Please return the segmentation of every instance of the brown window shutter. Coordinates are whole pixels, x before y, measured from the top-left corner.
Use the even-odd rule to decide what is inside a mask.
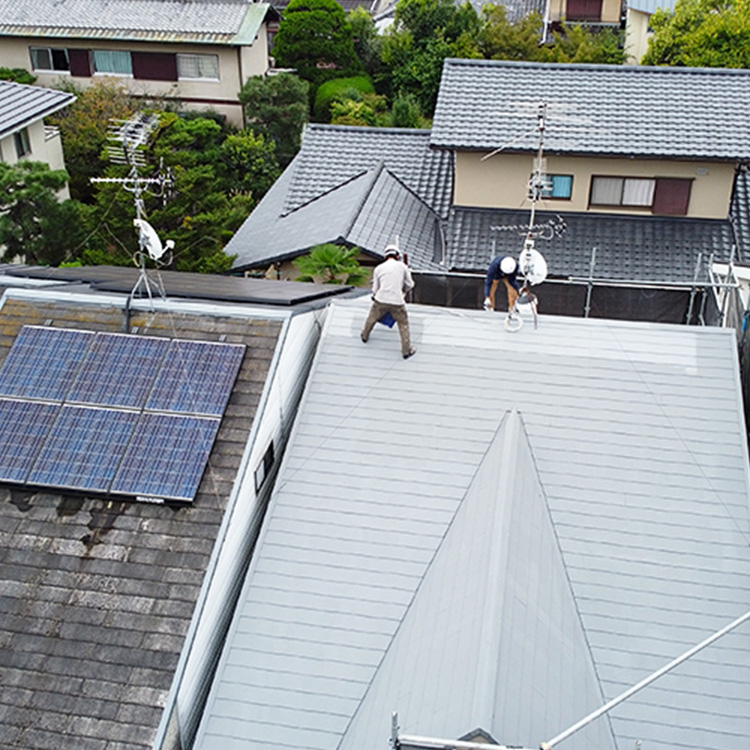
[[[579,21],[600,21],[602,10],[602,0],[567,0],[566,15],[566,20]]]
[[[90,55],[88,50],[84,49],[68,49],[68,54],[70,74],[74,76],[85,77],[91,77]]]
[[[686,215],[688,211],[692,180],[675,178],[657,178],[652,209],[654,214],[667,215]]]
[[[134,79],[151,80],[160,80],[177,81],[177,72],[176,55],[171,53],[143,52],[131,52],[133,75]]]

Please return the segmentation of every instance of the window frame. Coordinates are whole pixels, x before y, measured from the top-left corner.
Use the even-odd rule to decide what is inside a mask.
[[[568,201],[572,200],[572,196],[574,180],[574,174],[544,174],[545,182],[550,181],[550,190],[554,190],[553,178],[559,177],[570,178],[568,195],[555,195],[547,193],[545,188],[543,188],[540,195],[540,199],[545,200],[563,200]]]
[[[70,61],[68,48],[43,46],[29,46],[29,52],[32,70],[36,72],[44,73],[70,74]],[[51,67],[37,67],[35,63],[35,53],[44,52],[48,53]],[[54,53],[60,53],[61,51],[64,55],[67,68],[55,68]]]
[[[90,62],[93,76],[114,76],[124,78],[133,78],[133,72],[132,55],[129,50],[96,49],[90,51]],[[129,62],[129,72],[119,72],[115,71],[99,70],[97,66],[97,54],[104,53],[111,55],[127,55]]]
[[[14,141],[17,159],[21,160],[32,153],[31,143],[27,126],[14,133]]]
[[[214,53],[181,53],[179,51],[176,56],[177,80],[204,82],[218,82],[221,80],[219,55]],[[216,76],[194,76],[184,75],[181,70],[181,63],[188,58],[200,59],[198,58],[213,59],[215,63]]]

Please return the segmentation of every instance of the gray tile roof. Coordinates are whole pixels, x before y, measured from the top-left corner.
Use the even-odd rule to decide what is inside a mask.
[[[70,0],[25,0],[22,4],[11,0],[0,0],[0,35],[79,38],[86,39],[132,39],[163,41],[252,44],[271,6],[264,3],[253,3],[246,0]]]
[[[152,746],[191,617],[249,434],[281,328],[281,322],[179,314],[134,312],[130,322],[151,335],[197,339],[246,343],[249,347],[196,498],[191,507],[172,508],[161,505],[0,488],[0,684],[0,743],[3,748],[75,750],[135,750]],[[13,299],[6,299],[0,311],[0,361],[4,359],[19,329],[26,324],[122,332],[122,309]]]
[[[730,215],[739,252],[738,259],[745,262],[750,262],[750,244],[750,171],[744,170],[737,173],[735,188],[730,211]]]
[[[734,242],[729,221],[567,213],[561,214],[539,210],[536,215],[536,225],[549,224],[559,226],[560,217],[564,220],[565,230],[548,240],[538,239],[537,247],[547,260],[550,277],[589,277],[592,248],[596,248],[595,279],[691,284],[694,280],[698,255],[703,254],[699,279],[705,282],[708,259],[713,254],[716,262],[727,262]],[[528,227],[528,211],[469,209],[455,209],[448,223],[451,268],[464,271],[485,271],[491,259],[499,254],[519,255],[523,245],[522,236],[512,228]]]
[[[506,17],[510,23],[515,23],[532,13],[537,13],[543,17],[546,9],[546,0],[505,0],[502,2],[483,2],[483,0],[471,0],[471,3],[477,13],[481,15],[483,7],[487,5],[491,5],[504,6],[506,10]]]
[[[536,747],[748,610],[750,572],[750,484],[734,334],[731,330],[542,317],[538,331],[528,324],[517,335],[504,332],[501,315],[421,307],[409,309],[418,355],[406,363],[398,356],[397,333],[379,326],[366,347],[357,338],[368,301],[334,302],[197,737],[196,750],[247,750],[274,745],[319,750],[375,750],[388,741],[391,711],[398,710],[404,733],[458,737],[479,726],[503,744]],[[726,750],[750,733],[750,630],[744,626],[639,694],[569,742],[576,748],[631,750],[638,739],[651,750]]]
[[[570,64],[547,64],[498,61],[446,59],[432,129],[432,146],[447,149],[490,150],[506,145],[508,151],[536,151],[536,117],[539,100],[547,101],[549,117],[544,141],[547,153],[699,159],[741,160],[750,158],[750,130],[736,125],[750,120],[750,70],[667,68]]]
[[[292,165],[293,175],[284,204],[284,211],[289,212],[365,171],[383,164],[417,195],[442,216],[446,215],[452,196],[452,155],[430,150],[430,130],[354,127],[312,124],[306,128],[301,150]]]
[[[280,213],[283,202],[294,182],[298,156],[235,234],[225,248],[226,253],[238,255],[233,268],[239,270],[298,256],[319,243],[340,242],[359,247],[375,258],[381,258],[385,246],[399,237],[400,244],[409,254],[410,263],[420,268],[437,270],[441,266],[433,260],[439,252],[438,216],[397,177],[381,165],[366,171],[291,211]]]
[[[0,80],[0,138],[6,137],[43,118],[54,113],[75,101],[75,94],[35,86],[31,86]]]

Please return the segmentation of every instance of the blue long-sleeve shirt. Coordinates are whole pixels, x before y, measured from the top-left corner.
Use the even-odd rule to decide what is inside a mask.
[[[520,291],[517,279],[517,270],[510,274],[503,273],[501,269],[501,263],[506,256],[501,255],[494,258],[489,266],[484,286],[484,294],[485,298],[489,297],[493,281],[498,281],[507,278],[508,282],[518,291]]]

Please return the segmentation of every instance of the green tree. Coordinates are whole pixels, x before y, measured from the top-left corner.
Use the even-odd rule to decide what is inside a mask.
[[[36,80],[36,76],[22,68],[14,68],[0,67],[0,80],[10,81],[22,84],[32,85]]]
[[[265,139],[263,135],[257,135],[251,130],[246,130],[227,136],[219,148],[223,167],[221,171],[224,184],[224,190],[231,195],[242,194],[250,196],[257,202],[263,197],[279,176],[280,171],[275,154],[275,142]]]
[[[128,119],[136,113],[136,104],[123,85],[107,78],[97,81],[84,91],[71,84],[65,85],[63,89],[76,94],[77,101],[49,118],[50,123],[57,126],[60,130],[66,166],[70,174],[70,191],[73,198],[86,202],[92,201],[94,190],[89,179],[100,175],[102,170],[102,156],[107,142],[108,130],[112,120]]]
[[[391,126],[401,128],[421,128],[426,127],[425,121],[423,117],[417,100],[411,95],[400,95],[393,101],[391,117]]]
[[[361,71],[362,66],[355,52],[352,29],[341,6],[334,0],[291,0],[284,12],[284,16],[275,39],[273,54],[278,64],[296,69],[300,76],[316,87],[322,82],[331,78],[353,75]]]
[[[389,126],[391,120],[386,97],[372,93],[362,95],[355,91],[355,96],[344,98],[333,103],[331,107],[331,124],[365,126]]]
[[[673,11],[657,10],[650,20],[653,31],[648,50],[642,61],[645,65],[660,65],[702,67],[750,68],[750,0],[678,0]]]
[[[276,158],[282,169],[289,164],[299,150],[303,128],[308,119],[309,107],[308,82],[291,73],[281,73],[270,77],[257,76],[247,79],[239,95],[239,100],[243,105],[246,119],[253,131],[276,144]]]
[[[348,248],[329,243],[314,247],[308,255],[301,256],[292,262],[301,273],[297,281],[333,284],[344,284],[358,286],[362,285],[366,282],[368,275],[366,271],[360,267],[357,259],[360,252],[359,248]]]
[[[338,78],[327,81],[320,86],[316,92],[314,106],[314,117],[317,122],[329,122],[331,118],[331,108],[334,102],[350,98],[360,101],[363,94],[375,93],[375,88],[371,79],[367,76],[357,76],[347,78]]]
[[[488,5],[483,8],[483,24],[478,36],[478,44],[483,56],[487,59],[526,61],[537,60],[540,53],[540,41],[543,25],[543,18],[537,13],[532,13],[512,24],[507,18],[506,8],[501,5]]]
[[[24,258],[26,263],[57,264],[67,257],[81,238],[83,230],[77,202],[71,201],[59,202],[56,193],[68,182],[68,174],[63,170],[51,170],[47,164],[39,162],[22,161],[12,165],[0,162],[0,246],[5,246],[0,258],[10,260],[17,257]]]
[[[348,14],[348,20],[352,30],[355,52],[369,77],[376,78],[382,73],[382,58],[383,38],[377,31],[372,14],[360,5]]]

